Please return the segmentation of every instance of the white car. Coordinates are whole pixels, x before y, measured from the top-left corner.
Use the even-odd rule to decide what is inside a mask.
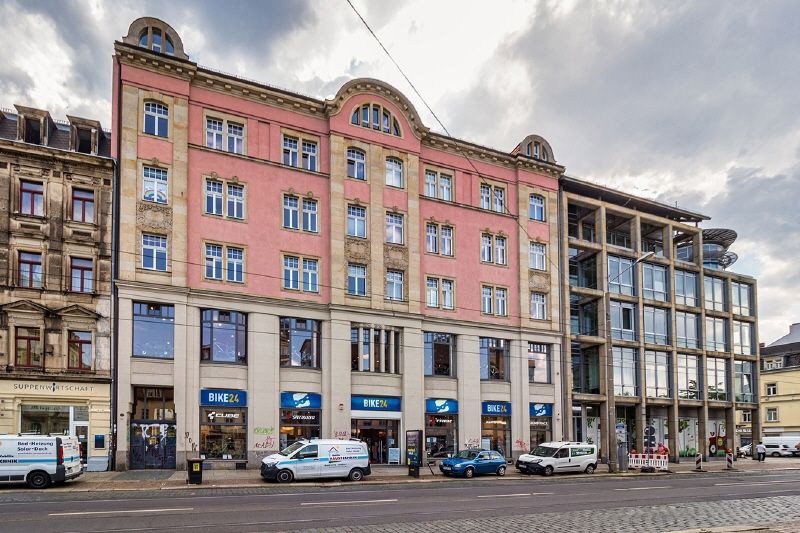
[[[541,444],[529,453],[521,455],[516,462],[516,467],[520,472],[529,474],[538,473],[549,476],[554,473],[575,472],[583,472],[591,475],[596,469],[598,461],[596,445],[577,442],[548,442]]]
[[[83,473],[80,454],[80,446],[77,436],[0,435],[0,483],[26,483],[29,487],[39,489],[77,477]]]
[[[287,483],[295,479],[344,478],[354,481],[361,481],[364,476],[372,474],[367,445],[360,440],[330,440],[314,439],[309,441],[301,440],[276,453],[262,459],[261,476],[266,480],[276,480],[282,483]]]

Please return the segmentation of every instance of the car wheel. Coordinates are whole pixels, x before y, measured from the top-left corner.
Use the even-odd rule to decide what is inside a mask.
[[[501,477],[505,475],[506,471],[506,467],[505,466],[501,466],[497,469],[496,473],[498,477],[499,476]]]
[[[348,480],[357,482],[362,480],[364,476],[363,477],[363,472],[360,468],[355,468],[350,471],[350,472],[348,476]]]
[[[474,475],[474,468],[470,467],[469,467],[465,469],[464,473],[464,477],[467,478],[472,478]]]
[[[42,489],[47,487],[51,484],[51,479],[48,473],[41,471],[35,471],[28,474],[26,482],[29,487],[36,489]]]
[[[780,453],[778,452],[774,452],[770,455],[772,455],[772,457],[780,457]]]
[[[289,470],[284,469],[277,473],[276,480],[280,483],[290,483],[293,479],[293,473]]]
[[[552,466],[546,466],[544,469],[544,475],[549,477],[553,475],[554,470]]]
[[[586,467],[585,472],[587,474],[593,474],[595,470],[595,466],[592,464],[591,464]]]

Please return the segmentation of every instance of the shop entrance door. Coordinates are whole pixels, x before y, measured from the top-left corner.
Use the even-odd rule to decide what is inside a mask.
[[[88,459],[88,423],[82,422],[73,422],[70,432],[71,435],[77,436],[79,441],[81,458],[82,463],[86,464]]]
[[[155,421],[135,421],[131,424],[130,433],[130,469],[176,469],[176,427],[174,423],[163,423]]]
[[[390,449],[398,449],[397,455],[399,461],[399,421],[395,420],[369,419],[353,419],[351,433],[354,438],[358,438],[366,443],[368,448],[371,462],[377,464],[388,464],[390,457]]]

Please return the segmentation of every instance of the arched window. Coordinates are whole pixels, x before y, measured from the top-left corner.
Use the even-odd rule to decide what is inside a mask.
[[[355,179],[366,180],[366,164],[365,166],[366,159],[365,152],[359,149],[353,148],[347,148],[347,176]]]
[[[168,137],[168,106],[157,102],[145,102],[144,107],[144,122],[143,127],[144,133],[161,137]]]
[[[351,115],[351,124],[356,125],[400,137],[401,135],[401,129],[397,120],[388,109],[378,104],[364,104],[359,107],[354,108]]]
[[[530,196],[529,211],[529,216],[531,220],[541,221],[545,221],[545,200],[542,196],[534,194]]]
[[[385,181],[386,185],[399,188],[403,188],[403,168],[401,160],[394,158],[386,158],[386,170]]]
[[[168,55],[174,55],[175,51],[174,43],[169,35],[168,35],[159,28],[152,27],[144,29],[139,38],[138,45],[141,47],[150,49],[154,52],[159,53],[164,53]]]
[[[162,49],[161,30],[156,28],[152,28],[151,48],[153,52],[161,53]]]
[[[148,46],[148,31],[146,28],[142,33],[139,40],[139,46],[147,48]]]
[[[165,35],[166,53],[169,55],[174,55],[174,46],[172,41],[170,37]]]

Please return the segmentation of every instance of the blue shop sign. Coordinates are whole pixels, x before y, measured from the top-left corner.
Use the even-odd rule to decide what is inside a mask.
[[[426,414],[454,414],[458,413],[458,401],[450,399],[426,399]]]
[[[482,414],[489,416],[511,416],[512,407],[510,402],[488,401],[484,401],[482,404]]]
[[[531,417],[552,417],[552,410],[553,404],[545,403],[530,403],[529,409]]]
[[[240,390],[208,389],[201,389],[200,394],[200,405],[205,406],[243,407],[247,407],[247,392]]]
[[[351,396],[351,410],[386,411],[401,411],[401,399],[396,397],[370,396]]]
[[[288,409],[321,409],[321,395],[314,393],[288,392],[281,392],[281,408]]]

